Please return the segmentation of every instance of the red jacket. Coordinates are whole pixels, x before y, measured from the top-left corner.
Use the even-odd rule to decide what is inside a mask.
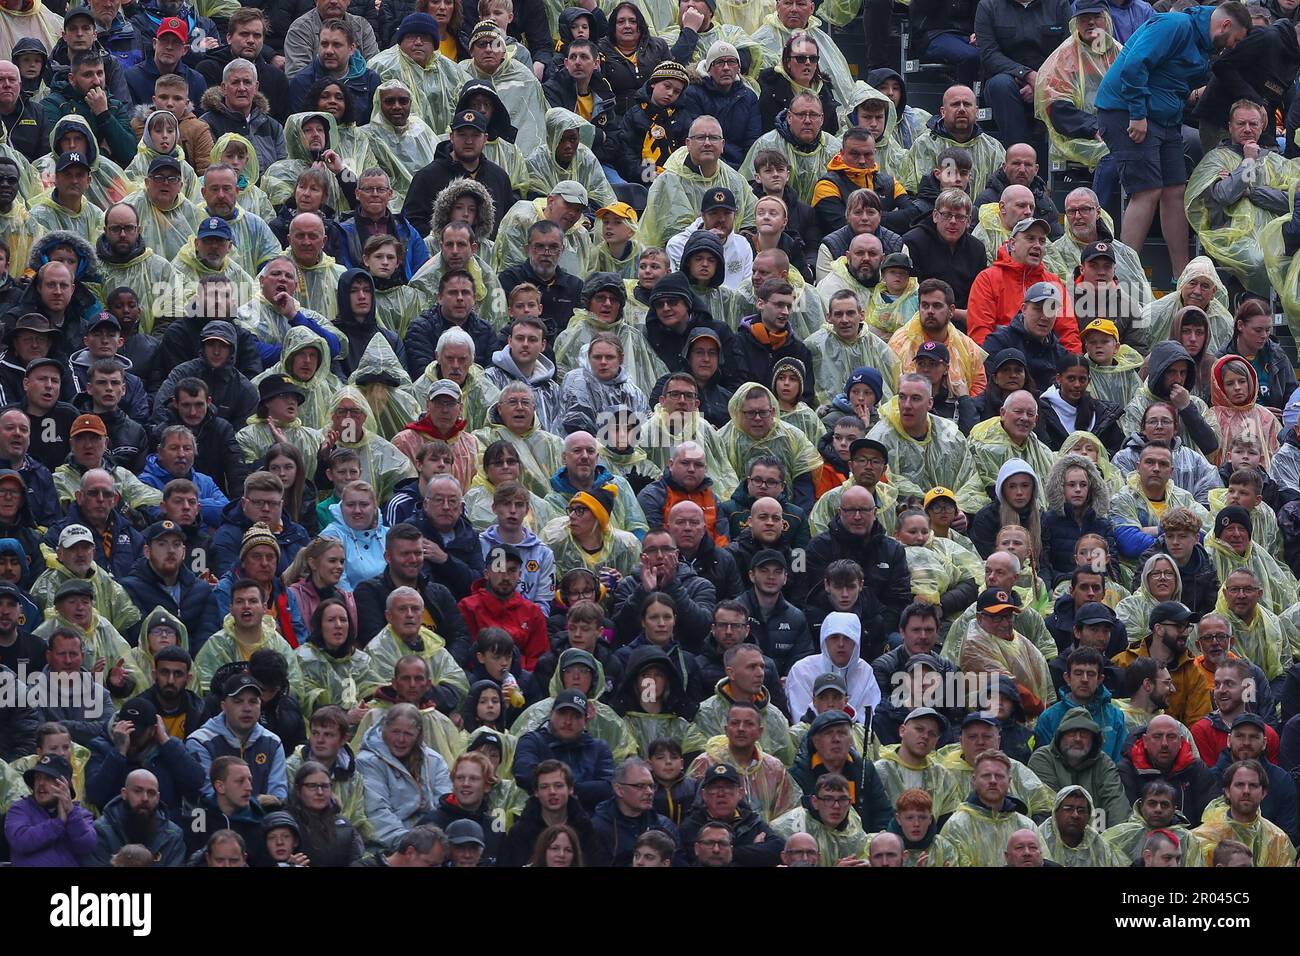
[[[529,671],[535,670],[537,659],[550,650],[547,622],[539,607],[516,591],[505,602],[488,590],[484,578],[473,583],[471,594],[457,603],[467,626],[470,640],[474,641],[481,630],[487,627],[500,627],[510,634],[519,650],[523,669]]]
[[[1223,750],[1227,748],[1229,732],[1227,726],[1216,711],[1197,721],[1189,728],[1202,761],[1211,768],[1215,766]],[[1266,754],[1270,762],[1277,763],[1280,744],[1279,734],[1271,727],[1265,727]]]
[[[982,347],[986,337],[998,327],[1008,325],[1023,306],[1025,292],[1034,284],[1041,281],[1049,282],[1059,288],[1064,308],[1055,323],[1055,331],[1060,342],[1070,352],[1081,354],[1082,347],[1072,301],[1061,278],[1046,270],[1041,264],[1033,267],[1020,264],[1011,258],[1005,244],[998,251],[994,263],[976,276],[969,293],[967,308],[967,335]]]

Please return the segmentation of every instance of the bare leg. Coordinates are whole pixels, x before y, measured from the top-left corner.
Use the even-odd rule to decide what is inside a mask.
[[[1181,274],[1189,259],[1189,226],[1184,206],[1185,185],[1167,187],[1161,190],[1159,199],[1161,228],[1167,245],[1173,274],[1176,279]]]
[[[1130,196],[1127,205],[1124,209],[1121,230],[1121,240],[1140,255],[1160,200],[1161,189],[1142,190]]]

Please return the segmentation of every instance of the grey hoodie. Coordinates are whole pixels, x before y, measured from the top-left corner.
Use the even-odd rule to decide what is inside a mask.
[[[541,355],[531,376],[525,377],[518,367],[507,346],[493,353],[491,366],[485,369],[484,377],[500,389],[513,382],[524,382],[534,394],[538,427],[544,431],[556,432],[563,417],[562,391],[560,383],[555,380],[556,365],[545,355]]]

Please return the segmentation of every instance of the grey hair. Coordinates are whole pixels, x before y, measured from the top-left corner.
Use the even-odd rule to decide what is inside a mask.
[[[449,851],[450,843],[445,833],[440,827],[430,824],[421,824],[410,829],[397,843],[396,852],[400,854],[409,849],[413,849],[421,855],[429,853],[435,845],[441,846],[445,853]]]
[[[434,486],[449,483],[454,487],[458,495],[463,495],[463,490],[458,480],[452,474],[443,473],[432,477],[426,486],[426,492],[432,492]]]
[[[1212,620],[1217,622],[1225,626],[1231,635],[1232,628],[1230,623],[1225,616],[1216,611],[1212,611],[1202,616],[1198,624],[1198,628],[1207,621]],[[1239,570],[1249,570],[1243,568]]]
[[[108,479],[112,488],[116,493],[117,487],[117,483],[112,473],[102,468],[93,468],[86,471],[81,480],[79,487],[82,491],[86,489],[91,479],[102,477]]]
[[[919,373],[914,372],[905,374],[900,377],[899,384],[900,389],[904,383],[912,383],[923,387],[928,396],[933,397],[933,387],[929,378]]]
[[[1013,569],[1013,573],[1019,574],[1022,569],[1021,562],[1017,555],[1007,551],[994,551],[985,560],[985,564],[989,560],[995,557],[1001,557],[1010,561]]]
[[[507,395],[522,394],[527,394],[536,406],[536,400],[531,388],[526,383],[519,381],[512,381],[502,388],[498,401],[505,399]]]
[[[1086,198],[1095,204],[1099,203],[1098,197],[1094,190],[1088,187],[1077,187],[1067,194],[1066,201],[1068,202],[1071,197],[1080,196]]]
[[[385,601],[385,610],[391,610],[396,600],[400,598],[411,597],[418,598],[423,604],[423,598],[418,591],[411,587],[407,586],[400,586],[391,591]]]
[[[451,327],[442,333],[437,342],[435,349],[435,359],[440,358],[447,346],[463,346],[468,347],[471,361],[475,361],[476,353],[474,341],[464,330],[458,327]]]
[[[251,72],[256,82],[257,76],[257,69],[254,63],[244,58],[234,58],[223,68],[222,75],[222,83],[226,82],[233,74],[240,72]]]
[[[186,425],[171,425],[163,429],[159,435],[158,442],[158,447],[162,448],[170,437],[184,436],[188,438],[197,445],[197,439],[191,430]]]
[[[614,772],[614,782],[621,784],[626,782],[629,772],[635,770],[643,769],[650,773],[651,769],[650,764],[645,760],[639,757],[634,756],[626,759],[619,763]]]
[[[382,725],[385,729],[397,721],[403,719],[411,721],[417,729],[416,750],[424,746],[424,724],[419,711],[414,705],[407,703],[398,703],[385,713],[382,720]]]
[[[670,460],[675,460],[681,452],[694,453],[698,452],[704,454],[705,450],[700,444],[694,441],[684,441],[672,446],[670,453]]]
[[[1007,395],[1000,407],[1003,412],[1009,409],[1011,401],[1019,396],[1024,395],[1034,401],[1033,394],[1023,388]]]

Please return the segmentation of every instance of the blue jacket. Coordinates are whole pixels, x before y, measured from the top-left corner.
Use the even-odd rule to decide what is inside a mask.
[[[178,603],[150,565],[148,559],[142,555],[132,567],[130,573],[119,581],[143,616],[159,606],[180,620],[188,631],[191,653],[196,653],[200,642],[221,629],[223,617],[219,612],[212,585],[200,578],[183,563],[177,579],[180,596]],[[122,633],[130,643],[137,644],[140,621]]]
[[[204,524],[213,529],[221,526],[223,510],[229,505],[229,500],[211,477],[192,468],[188,475],[182,476],[193,482],[197,487],[201,514]],[[161,491],[175,477],[158,464],[156,453],[147,456],[145,468],[138,474],[142,482]]]
[[[738,79],[727,92],[720,91],[711,78],[706,77],[691,84],[681,98],[680,108],[688,117],[687,124],[702,115],[714,116],[722,128],[725,141],[723,160],[734,169],[739,169],[750,147],[763,133],[757,95]]]
[[[1145,0],[1134,0],[1121,4],[1116,0],[1106,0],[1106,7],[1112,22],[1112,36],[1121,44],[1127,44],[1130,38],[1142,24],[1155,15],[1154,7]]]
[[[365,68],[363,72],[353,75],[352,71],[341,81],[352,101],[358,123],[366,123],[371,115],[374,94],[383,79],[373,69]],[[311,88],[319,81],[327,77],[335,80],[339,78],[323,67],[318,56],[313,58],[301,71],[290,77],[288,84],[290,112],[298,112],[316,108],[314,104],[306,104],[306,97]]]
[[[1149,119],[1152,123],[1166,127],[1180,127],[1183,117],[1183,105],[1192,88],[1200,85],[1209,68],[1209,61],[1214,49],[1209,30],[1213,6],[1195,6],[1181,13],[1164,13],[1153,16],[1132,36],[1104,77],[1095,99],[1096,109],[1126,110],[1132,120]]]
[[[649,829],[658,829],[677,840],[676,826],[666,817],[652,809],[633,817],[627,817],[619,810],[615,798],[610,798],[599,805],[591,816],[596,845],[586,865],[601,867],[631,867],[636,840]]]
[[[437,530],[422,511],[413,523],[423,535],[441,546],[449,558],[441,565],[427,559],[424,564],[432,580],[445,586],[458,601],[470,595],[473,583],[483,575],[485,562],[478,534],[464,515],[459,518],[449,540]]]
[[[1296,783],[1291,774],[1263,756],[1258,759],[1268,773],[1268,789],[1259,808],[1264,818],[1276,825],[1295,841],[1300,830],[1300,806],[1297,799]],[[1211,768],[1217,777],[1221,778],[1224,772],[1233,762],[1230,749],[1225,747],[1215,765]]]
[[[124,518],[121,511],[117,509],[108,516],[113,541],[111,556],[105,552],[103,536],[95,534],[95,562],[113,577],[119,580],[128,574],[142,553],[143,537]],[[60,532],[68,525],[81,524],[89,528],[91,524],[81,517],[76,501],[68,505],[66,516],[50,525],[43,541],[52,549],[56,548]]]
[[[107,807],[125,785],[126,777],[136,769],[148,769],[158,779],[161,802],[160,808],[175,824],[183,826],[188,822],[181,804],[186,800],[197,802],[200,791],[206,781],[202,767],[186,750],[184,742],[172,736],[160,747],[151,747],[145,754],[138,756],[122,756],[110,737],[106,734],[90,742],[91,755],[85,770],[86,800],[96,806]]]
[[[61,518],[63,512],[59,505],[57,492],[53,483],[51,471],[29,454],[20,462],[12,464],[0,458],[0,467],[11,468],[21,475],[27,488],[27,502],[33,518],[39,527],[48,527]]]
[[[328,506],[333,520],[320,536],[337,539],[343,544],[345,551],[345,573],[338,583],[338,588],[352,592],[359,582],[382,575],[387,563],[384,554],[388,528],[383,522],[382,515],[377,515],[376,527],[362,531],[356,531],[349,527],[343,519],[339,503]]]
[[[218,576],[223,575],[238,562],[243,535],[252,524],[242,510],[242,498],[238,498],[227,505],[222,514],[221,525],[213,536],[210,549],[211,569]],[[277,573],[282,574],[299,550],[312,540],[303,526],[293,521],[286,514],[281,517],[281,530],[276,536],[281,549]]]
[[[129,843],[135,842],[127,833],[126,826],[127,810],[125,800],[118,794],[111,797],[94,826],[97,838],[97,845],[90,855],[82,858],[82,866],[110,867],[113,855]],[[156,828],[146,848],[153,854],[155,867],[182,867],[186,861],[184,833],[177,823],[167,818],[161,805],[155,812]]]
[[[190,734],[185,743],[185,750],[198,762],[203,774],[202,790],[205,797],[216,799],[209,777],[209,770],[214,759],[220,756],[237,756],[246,761],[252,773],[254,801],[264,793],[287,801],[287,784],[285,754],[279,737],[258,723],[253,726],[247,742],[242,746],[227,725],[223,715],[218,714]]]
[[[590,811],[613,795],[612,786],[614,765],[611,750],[605,741],[595,738],[585,731],[577,740],[570,743],[561,742],[552,733],[548,722],[541,727],[524,735],[518,742],[513,763],[513,774],[518,785],[530,794],[535,788],[535,773],[537,765],[544,760],[557,759],[567,765],[573,773],[577,798]]]
[[[1060,700],[1039,717],[1034,729],[1035,748],[1050,746],[1056,735],[1058,726],[1070,709],[1084,706],[1103,732],[1102,751],[1118,764],[1127,735],[1126,725],[1123,713],[1117,706],[1111,703],[1112,694],[1103,684],[1087,705],[1076,702],[1068,691],[1064,692]]]
[[[1074,568],[1074,550],[1079,538],[1086,534],[1096,534],[1106,539],[1110,554],[1119,554],[1113,524],[1107,515],[1099,515],[1090,507],[1086,513],[1082,524],[1075,518],[1073,508],[1067,505],[1061,509],[1045,511],[1041,523],[1042,553],[1042,565],[1040,572],[1051,588],[1063,579],[1068,579]]]
[[[152,104],[155,82],[161,75],[153,59],[149,57],[126,71],[125,78],[130,94],[132,103],[138,106]],[[177,65],[175,73],[185,79],[191,104],[199,103],[208,85],[203,76],[182,62]]]
[[[406,250],[404,278],[409,281],[431,256],[424,239],[403,215],[389,211],[388,232],[405,243]],[[338,263],[348,268],[363,268],[362,253],[364,241],[358,236],[355,211],[339,224],[344,237]]]

